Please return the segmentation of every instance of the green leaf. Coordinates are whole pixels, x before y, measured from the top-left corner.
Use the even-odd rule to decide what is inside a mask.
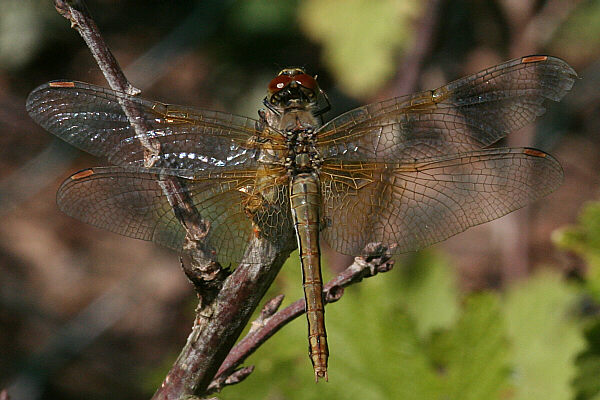
[[[290,26],[297,6],[295,1],[289,1],[275,2],[267,0],[245,0],[247,1],[237,2],[236,6],[231,8],[230,23],[237,30],[253,35],[270,33],[275,34],[286,29],[295,28]]]
[[[600,398],[600,320],[595,320],[586,330],[585,334],[586,344],[586,349],[578,355],[576,361],[577,371],[577,375],[573,382],[573,386],[576,388],[577,394],[576,400],[580,400],[596,398]]]
[[[452,326],[455,322],[459,313],[458,294],[455,278],[455,274],[449,262],[440,254],[430,251],[423,251],[410,256],[394,270],[393,277],[386,277],[386,279],[393,279],[396,293],[394,297],[411,316],[415,321],[420,338],[426,338],[432,331]]]
[[[505,328],[497,296],[490,293],[470,296],[466,301],[463,313],[453,328],[433,337],[431,354],[441,372],[441,378],[443,382],[442,398],[453,399],[500,399],[507,388],[508,379],[508,347]]]
[[[594,59],[600,50],[600,0],[588,0],[575,7],[566,22],[561,25],[554,35],[554,39],[551,47],[556,50],[549,54],[558,53],[573,64],[577,64],[591,58]]]
[[[514,399],[538,399],[553,400],[574,398],[570,384],[576,372],[573,360],[584,345],[579,323],[573,314],[574,306],[578,295],[575,287],[564,282],[559,274],[555,272],[546,271],[535,276],[508,289],[504,306],[505,317],[512,345],[512,356],[514,367]]]
[[[554,232],[552,239],[559,248],[576,253],[585,260],[588,265],[586,272],[586,277],[585,286],[591,295],[598,301],[600,301],[600,202],[589,202],[583,208],[579,215],[577,224],[565,227]]]
[[[48,26],[44,12],[44,3],[36,0],[3,0],[0,4],[0,70],[9,69],[15,70],[21,67],[33,57],[45,35],[48,35]]]
[[[300,3],[299,12],[300,26],[309,37],[322,45],[323,58],[334,76],[338,78],[343,91],[350,95],[360,97],[375,93],[395,73],[395,61],[410,42],[414,31],[412,22],[421,11],[423,2],[414,0],[409,1],[383,0],[310,0]]]

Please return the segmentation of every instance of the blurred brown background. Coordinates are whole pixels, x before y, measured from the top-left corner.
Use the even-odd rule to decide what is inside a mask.
[[[268,81],[284,66],[303,66],[318,77],[333,106],[328,119],[361,104],[439,85],[514,57],[540,53],[558,56],[569,62],[582,77],[562,103],[552,105],[538,123],[513,134],[506,142],[512,145],[534,145],[557,156],[566,172],[563,187],[531,207],[459,235],[436,247],[450,255],[460,274],[461,286],[465,291],[498,286],[525,277],[537,266],[551,263],[569,274],[578,275],[581,262],[555,250],[550,241],[552,230],[574,221],[582,204],[598,196],[600,159],[598,128],[600,121],[600,2],[547,0],[445,1],[307,1],[271,2],[266,0],[218,1],[89,0],[89,9],[131,82],[149,98],[256,117]],[[60,213],[55,204],[55,192],[61,181],[76,170],[104,163],[61,143],[32,122],[24,110],[28,92],[46,81],[63,78],[107,85],[81,38],[55,10],[50,0],[2,0],[0,8],[0,387],[14,388],[15,399],[146,398],[153,392],[159,371],[166,371],[188,334],[195,305],[193,291],[180,270],[176,254],[149,243],[129,239],[87,226]],[[344,268],[348,257],[330,256],[332,269]]]

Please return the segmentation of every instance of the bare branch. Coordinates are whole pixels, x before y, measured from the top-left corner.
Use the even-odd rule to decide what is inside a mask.
[[[224,379],[215,380],[209,385],[208,389],[208,393],[220,392],[223,388],[223,387],[239,383],[248,377],[254,370],[254,366],[249,366],[236,370]]]
[[[285,250],[277,249],[267,243],[256,240],[252,245],[253,257],[262,256],[265,261],[261,264],[241,264],[224,282],[214,301],[210,305],[199,310],[193,329],[183,350],[159,389],[152,399],[177,399],[183,394],[204,394],[213,377],[248,322],[252,313],[289,255],[290,249]]]
[[[264,342],[284,326],[305,312],[305,304],[304,299],[300,299],[265,320],[259,319],[253,323],[253,328],[231,351],[219,369],[208,389],[213,392],[221,389],[233,371]],[[378,244],[371,244],[363,251],[368,256],[356,257],[353,263],[324,286],[323,294],[326,303],[333,303],[343,296],[344,288],[381,272],[386,272],[392,269],[394,262],[386,248]]]
[[[259,316],[256,320],[252,322],[252,325],[250,329],[250,333],[261,327],[265,325],[264,324],[279,308],[284,298],[284,294],[281,294],[268,301],[263,307]]]
[[[163,190],[180,221],[187,231],[186,246],[190,259],[182,261],[182,266],[202,296],[193,328],[186,344],[161,386],[154,395],[153,399],[179,399],[186,396],[203,394],[223,361],[246,325],[253,311],[279,271],[292,248],[282,249],[255,237],[246,254],[248,259],[264,261],[260,263],[241,263],[232,275],[222,272],[219,266],[205,254],[201,241],[210,225],[204,222],[191,202],[181,193],[185,193],[184,181],[167,177],[163,181]],[[55,0],[56,9],[67,18],[85,40],[111,87],[115,90],[135,95],[140,92],[129,84],[117,62],[106,45],[83,0]],[[138,139],[145,150],[144,165],[151,168],[161,154],[159,142],[154,142],[146,135],[147,129],[146,123],[139,109],[124,98],[121,105],[136,133]],[[244,373],[240,373],[229,382],[240,381]]]
[[[112,89],[132,95],[140,94],[140,90],[135,88],[129,83],[117,61],[106,44],[97,26],[93,20],[83,0],[54,0],[55,6],[60,14],[71,22],[71,27],[77,30],[84,40]]]
[[[189,276],[197,275],[199,271],[206,271],[203,280],[207,281],[212,277],[217,277],[220,266],[215,262],[211,252],[204,248],[202,239],[205,237],[210,226],[208,222],[203,220],[189,197],[185,195],[185,181],[166,175],[160,183],[163,191],[181,224],[186,230],[186,245],[184,249],[192,256],[192,262],[184,264],[184,270],[188,265],[191,270],[185,272]],[[108,47],[83,0],[54,0],[57,11],[71,22],[71,26],[81,35],[90,50],[111,88],[116,91],[136,95],[141,92],[129,83],[117,61]],[[149,128],[141,110],[132,102],[120,97],[119,102],[136,134],[137,139],[144,150],[144,167],[153,167],[160,157],[160,143],[147,136]],[[112,163],[118,165],[120,160],[108,159]],[[198,289],[205,289],[197,287],[197,280],[192,280]]]

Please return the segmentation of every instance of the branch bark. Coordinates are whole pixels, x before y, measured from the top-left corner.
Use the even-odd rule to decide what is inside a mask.
[[[252,313],[280,270],[290,251],[282,251],[265,244],[256,243],[253,247],[253,251],[259,252],[265,260],[262,264],[241,264],[225,281],[215,300],[209,306],[200,307],[191,333],[184,348],[159,389],[152,399],[179,399],[182,395],[205,394],[218,369],[248,322]]]
[[[261,263],[241,263],[230,276],[216,262],[208,262],[198,239],[202,237],[206,228],[194,207],[178,194],[185,191],[176,189],[183,183],[176,179],[165,179],[165,193],[182,218],[181,222],[187,231],[189,262],[182,262],[186,274],[191,278],[201,298],[193,328],[185,346],[153,399],[177,399],[187,396],[205,393],[217,370],[240,334],[260,300],[292,250],[277,248],[263,240],[255,239],[246,254],[253,260],[261,260]],[[71,26],[82,36],[112,89],[133,95],[140,94],[127,80],[116,60],[105,43],[83,0],[54,0],[57,11],[71,22]],[[151,167],[160,155],[160,146],[146,136],[145,122],[140,112],[131,102],[124,101],[121,105],[129,119],[138,139],[145,150],[144,166]]]

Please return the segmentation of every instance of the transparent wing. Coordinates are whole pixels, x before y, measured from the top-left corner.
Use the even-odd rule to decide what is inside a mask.
[[[321,153],[325,159],[349,161],[380,162],[402,162],[429,157],[453,154],[479,149],[494,143],[510,132],[527,124],[545,112],[544,101],[558,101],[570,90],[577,75],[567,63],[557,58],[546,56],[530,56],[512,60],[450,83],[438,89],[392,99],[358,108],[335,118],[320,129],[318,139]]]
[[[261,194],[256,193],[255,184],[256,171],[215,174],[208,174],[187,179],[170,176],[156,169],[107,167],[83,170],[75,174],[63,183],[57,194],[57,201],[62,211],[71,216],[89,224],[129,237],[151,241],[178,251],[182,250],[186,233],[176,216],[177,208],[171,205],[164,190],[169,190],[169,196],[188,199],[196,214],[206,222],[207,232],[204,243],[206,248],[216,252],[216,259],[223,265],[238,262],[242,259],[252,235],[264,235],[276,244],[288,239],[280,232],[284,230],[293,232],[287,196],[287,186],[261,186]],[[170,185],[175,178],[177,185]]]
[[[331,247],[342,254],[359,255],[367,243],[377,242],[396,247],[391,251],[398,253],[417,250],[450,237],[471,227],[500,217],[529,203],[551,192],[559,186],[562,181],[563,174],[559,163],[549,155],[541,151],[527,148],[500,148],[453,155],[403,164],[368,163],[328,164],[323,166],[321,177],[324,225],[322,236]]]
[[[242,169],[255,167],[258,150],[247,143],[256,134],[257,120],[226,113],[165,104],[146,100],[108,89],[80,82],[66,82],[58,81],[45,84],[35,89],[27,98],[27,109],[32,118],[48,131],[80,149],[97,156],[106,156],[113,165],[134,165],[143,166],[144,152],[120,104],[126,99],[141,112],[147,128],[146,135],[149,139],[160,143],[160,160],[154,167],[205,170],[225,167]]]

